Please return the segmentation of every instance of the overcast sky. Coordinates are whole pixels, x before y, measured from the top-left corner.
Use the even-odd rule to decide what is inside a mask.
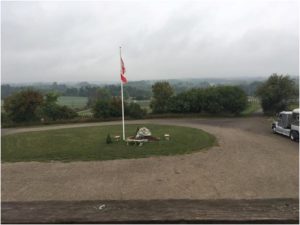
[[[119,57],[119,46],[122,46],[122,54],[127,71],[127,80],[182,78],[268,76],[274,72],[286,74],[298,75],[299,56],[298,5],[297,1],[194,1],[168,1],[109,1],[75,2],[66,1],[44,2],[2,2],[1,12],[2,76],[2,82],[6,82],[98,81],[102,82],[119,81],[120,62]]]

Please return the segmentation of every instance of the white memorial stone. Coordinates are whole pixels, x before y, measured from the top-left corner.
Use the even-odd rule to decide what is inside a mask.
[[[137,133],[135,138],[141,138],[149,136],[151,136],[151,133],[149,129],[145,127],[143,127],[139,129]]]

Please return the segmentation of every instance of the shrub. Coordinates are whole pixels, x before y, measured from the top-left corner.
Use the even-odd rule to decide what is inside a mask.
[[[257,96],[261,99],[261,103],[263,110],[265,114],[274,114],[281,111],[289,109],[288,108],[289,103],[295,99],[298,99],[299,91],[298,86],[295,81],[294,81],[288,76],[272,74],[265,83],[259,86],[256,92]]]
[[[110,135],[111,134],[108,134],[106,139],[106,143],[109,144],[113,143],[112,142],[112,139]]]
[[[14,94],[4,99],[4,108],[7,113],[8,116],[12,121],[17,122],[26,122],[35,121],[39,120],[38,112],[38,108],[42,105],[43,101],[43,95],[38,91],[37,91],[29,89],[27,90],[21,91]]]
[[[146,110],[142,109],[139,104],[135,103],[129,103],[131,104],[127,105],[126,110],[127,114],[131,117],[136,119],[140,119],[144,117],[146,114]]]
[[[214,114],[221,113],[230,113],[237,114],[241,112],[247,105],[247,97],[245,93],[241,88],[234,86],[220,86],[216,87],[211,87],[203,89],[192,89],[181,93],[176,96],[172,96],[168,102],[168,112],[179,113],[196,113],[205,112]]]
[[[59,119],[72,119],[76,117],[77,115],[77,114],[74,110],[69,107],[65,106],[60,106],[59,109]]]
[[[122,103],[121,98],[117,97],[113,97],[109,102],[109,111],[110,117],[121,117],[122,115]]]
[[[240,87],[234,86],[220,86],[219,89],[220,94],[221,98],[221,103],[225,112],[228,112],[234,114],[238,114],[244,110],[247,106],[248,101],[245,93]]]
[[[65,119],[72,119],[76,117],[78,115],[77,114],[74,110],[69,107],[65,106],[61,106],[56,103],[58,98],[58,95],[54,93],[49,93],[45,95],[45,99],[43,104],[42,105],[39,110],[40,116],[47,120],[53,120],[53,121]]]
[[[93,109],[95,119],[96,118],[106,118],[110,117],[110,108],[109,101],[105,100],[98,100],[94,105],[92,109]]]
[[[6,115],[8,114],[2,111],[1,114],[1,123],[4,124],[11,124],[12,122],[8,115]]]
[[[168,110],[168,103],[170,99],[174,92],[173,89],[168,82],[157,82],[152,86],[153,98],[150,104],[150,106],[154,113],[166,113]]]
[[[120,117],[122,116],[122,103],[120,98],[116,97],[113,98],[109,100],[98,100],[96,103],[93,108],[95,118],[99,118]],[[137,103],[129,103],[131,104],[124,103],[124,109],[125,115],[137,119],[145,117],[146,111],[141,108]]]

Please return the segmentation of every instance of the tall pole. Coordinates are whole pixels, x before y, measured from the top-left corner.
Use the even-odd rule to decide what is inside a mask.
[[[124,115],[124,107],[123,92],[123,83],[122,79],[120,79],[121,81],[121,92],[122,108],[122,120],[123,136],[123,141],[125,141],[125,130]],[[121,53],[121,46],[120,49],[120,77],[122,73],[122,68]]]

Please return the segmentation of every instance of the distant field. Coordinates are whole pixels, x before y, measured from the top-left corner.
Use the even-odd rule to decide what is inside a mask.
[[[148,113],[151,112],[150,104],[150,100],[135,100],[134,102],[140,105],[142,107],[140,108],[146,109]]]
[[[74,108],[81,109],[85,107],[88,101],[88,98],[86,97],[67,96],[60,96],[58,99],[58,104],[61,105],[65,105],[69,107]]]
[[[92,117],[93,115],[92,109],[88,109],[84,110],[77,112],[79,116],[86,117]]]

